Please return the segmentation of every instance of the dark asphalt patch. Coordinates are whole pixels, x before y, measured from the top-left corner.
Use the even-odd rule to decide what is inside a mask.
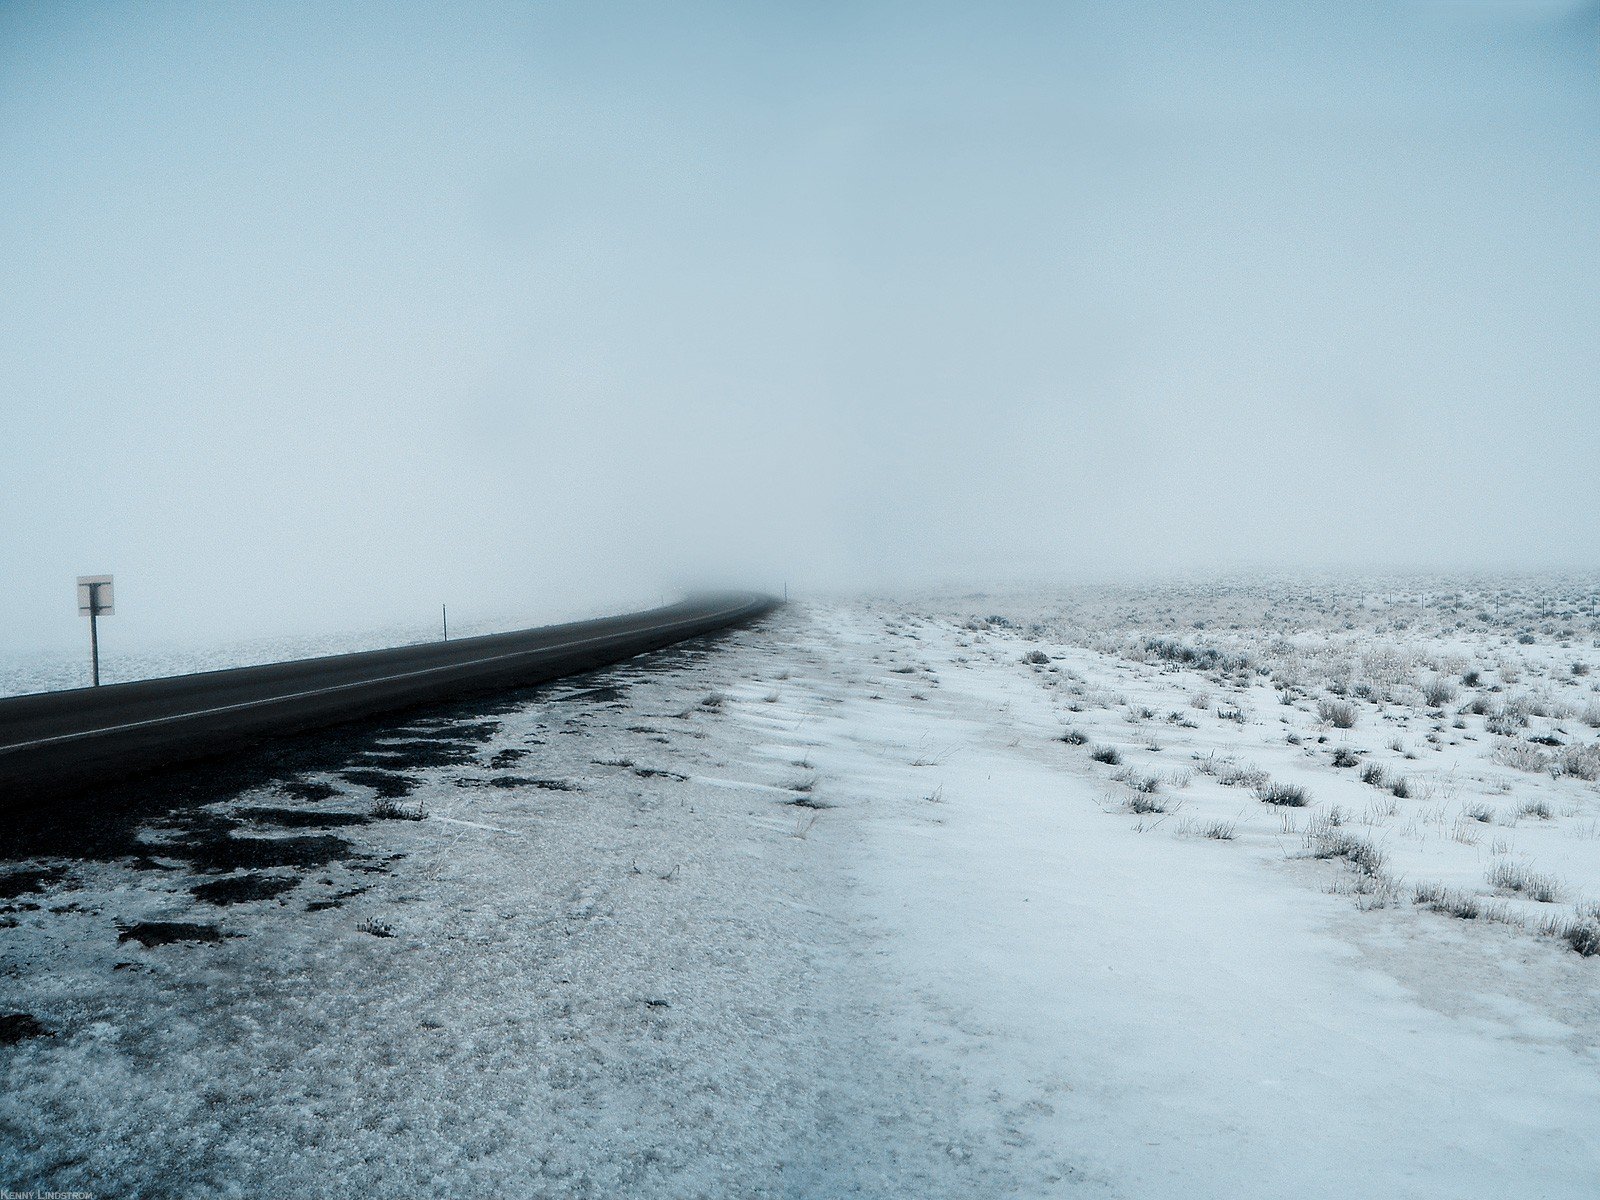
[[[473,761],[479,742],[442,737],[437,739],[423,738],[380,742],[361,752],[360,761],[366,765],[388,769],[405,769],[460,765]]]
[[[423,726],[412,726],[390,732],[423,738],[438,736],[450,741],[467,741],[478,743],[486,740],[499,730],[498,721],[446,721],[442,720]],[[480,702],[476,711],[483,711],[484,706]]]
[[[204,883],[191,887],[191,893],[197,900],[217,906],[222,906],[249,901],[273,898],[296,887],[300,880],[291,876],[252,875],[248,874]]]
[[[289,867],[318,867],[357,856],[349,840],[331,835],[310,835],[275,838],[202,837],[146,846],[147,851],[160,857],[186,860],[196,870],[209,873],[220,873],[238,870]]]
[[[15,871],[0,875],[0,899],[12,899],[24,894],[43,891],[45,887],[62,879],[66,873],[60,868],[47,868]]]
[[[372,788],[380,797],[393,799],[406,796],[414,789],[416,781],[410,777],[393,772],[368,769],[354,769],[341,772],[341,778],[351,783]]]
[[[582,702],[594,704],[621,704],[626,702],[626,693],[622,688],[612,685],[604,685],[586,690],[555,697],[559,702]]]
[[[28,1013],[15,1012],[0,1015],[0,1045],[13,1045],[25,1039],[44,1037],[55,1037],[54,1033]]]
[[[292,798],[310,802],[320,801],[342,794],[340,790],[323,781],[291,780],[283,785],[284,792]]]
[[[48,806],[8,811],[0,862],[25,863],[29,860],[64,858],[105,862],[134,859],[152,854],[168,858],[166,851],[148,843],[147,832],[170,820],[187,821],[198,813],[252,791],[270,789],[295,800],[314,802],[345,794],[335,785],[307,776],[334,775],[345,769],[361,772],[366,752],[382,746],[378,739],[395,736],[395,725],[374,723],[349,725],[243,748],[232,757],[111,784],[90,794],[66,798]],[[470,733],[485,741],[500,729],[496,721],[458,721],[450,726],[451,741],[459,742]],[[372,772],[386,789],[405,776],[394,773]],[[463,713],[475,716],[483,711],[480,705],[462,706]]]
[[[204,924],[180,922],[143,922],[123,927],[117,942],[137,941],[146,948],[179,942],[220,943],[225,935],[215,926]]]
[[[323,811],[274,807],[253,807],[238,810],[236,815],[245,820],[274,825],[285,828],[334,828],[368,823],[370,818],[364,814],[338,811]]]

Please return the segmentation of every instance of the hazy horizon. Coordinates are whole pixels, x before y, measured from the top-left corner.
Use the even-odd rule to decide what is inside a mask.
[[[116,638],[151,643],[428,622],[448,602],[454,617],[626,607],[700,584],[817,591],[1253,571],[1589,571],[1599,567],[1600,201],[1600,6],[1566,1],[1417,3],[1195,4],[794,7],[584,5],[153,7],[10,5],[0,10],[0,306],[6,517],[0,526],[0,650],[76,646],[75,575],[117,574]]]

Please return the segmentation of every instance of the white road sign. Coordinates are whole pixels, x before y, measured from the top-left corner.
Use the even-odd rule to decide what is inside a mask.
[[[91,601],[98,601],[94,608],[94,615],[109,615],[113,613],[113,577],[111,575],[79,576],[77,582],[78,609],[81,615],[91,615]]]

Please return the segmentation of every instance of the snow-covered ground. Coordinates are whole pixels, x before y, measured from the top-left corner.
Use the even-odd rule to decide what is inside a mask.
[[[1600,1173],[1600,959],[1572,951],[1600,896],[1600,790],[1583,773],[1596,667],[1593,597],[1501,599],[1501,624],[1473,599],[1267,587],[1235,593],[1198,588],[797,606],[709,646],[343,744],[271,782],[150,817],[87,860],[39,856],[8,868],[0,1011],[31,1015],[0,1048],[2,1185],[72,1187],[109,1194],[262,1195],[340,1186],[351,1192],[579,1196],[1593,1196]],[[1259,800],[1272,783],[1306,792],[1302,808]],[[385,791],[402,818],[364,820]]]

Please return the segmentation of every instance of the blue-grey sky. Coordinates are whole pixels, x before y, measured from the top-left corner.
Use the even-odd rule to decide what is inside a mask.
[[[468,611],[519,612],[646,598],[694,579],[818,586],[1263,566],[1593,566],[1600,557],[1600,9],[1564,0],[974,4],[29,4],[0,4],[0,646],[77,644],[71,577],[113,570],[125,636],[184,639],[422,619],[445,599]]]

